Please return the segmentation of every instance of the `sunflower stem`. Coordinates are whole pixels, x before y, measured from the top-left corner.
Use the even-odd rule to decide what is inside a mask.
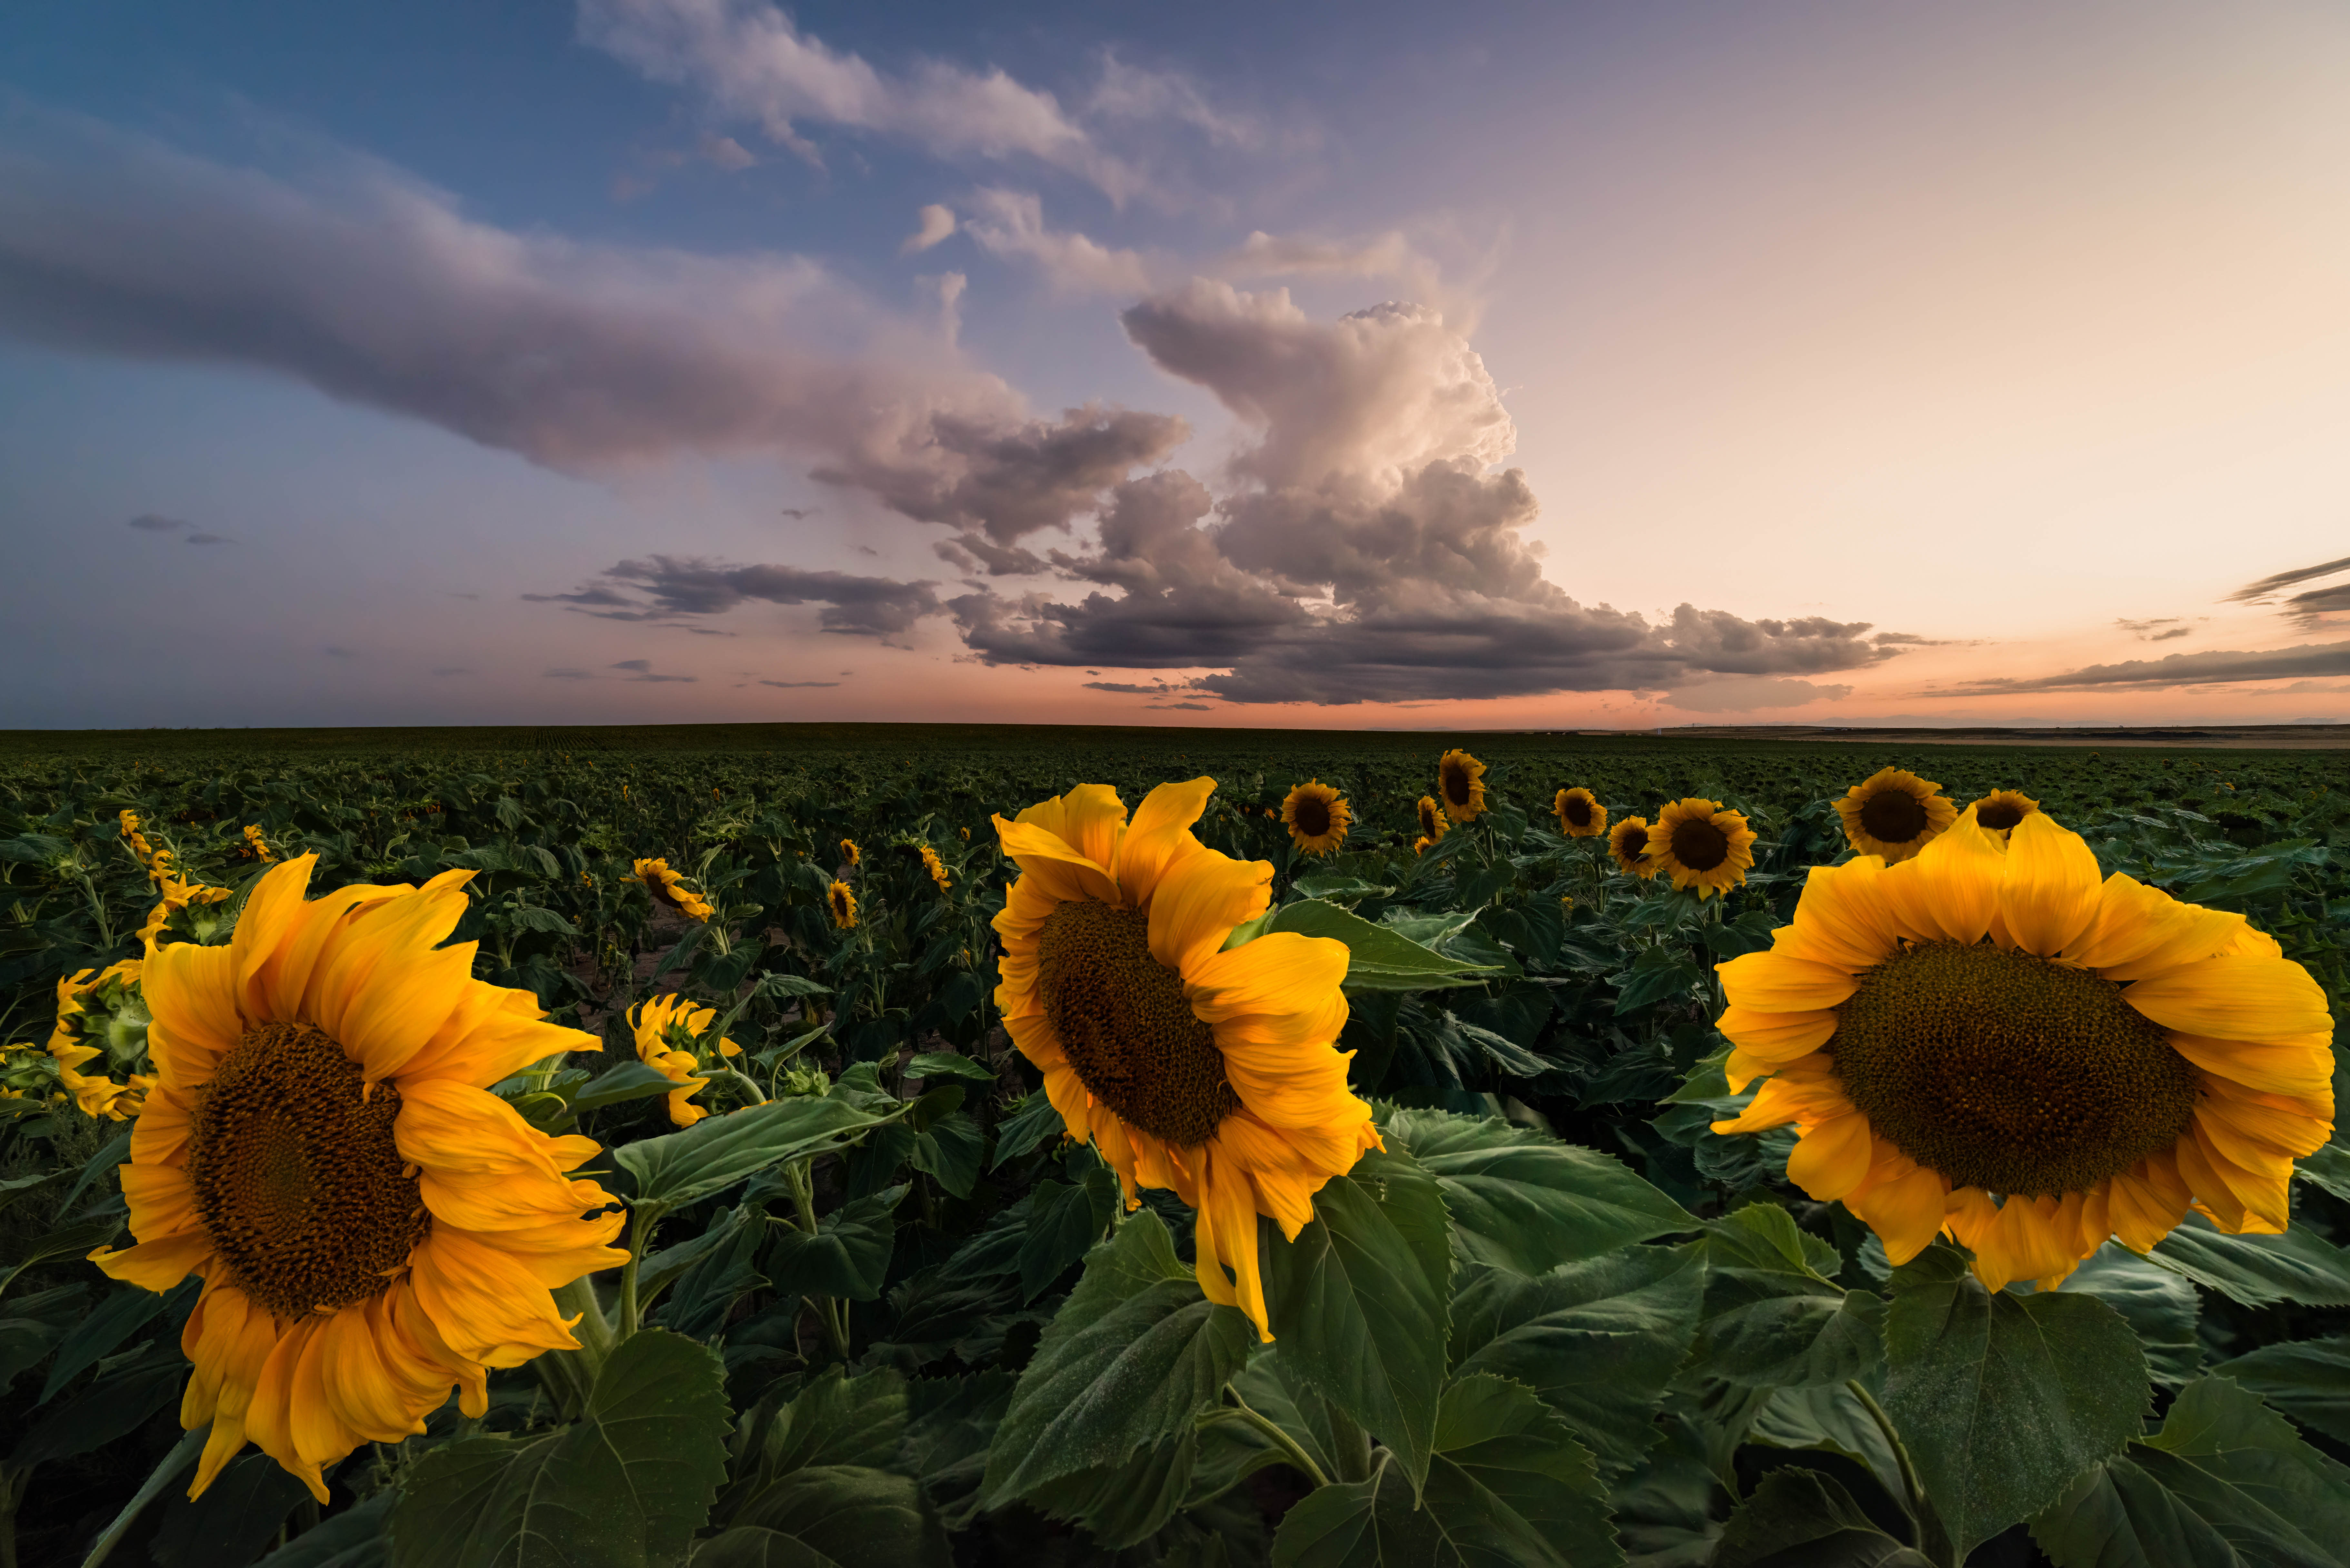
[[[1886,1412],[1857,1379],[1847,1379],[1846,1386],[1870,1416],[1893,1453],[1908,1495],[1908,1508],[1918,1528],[1918,1539],[1923,1541],[1929,1504],[1910,1456]]]
[[[579,1351],[572,1353],[586,1363],[590,1383],[616,1345],[612,1326],[601,1305],[591,1276],[584,1276],[553,1292],[560,1307],[578,1316],[573,1332],[579,1342]]]
[[[1286,1461],[1313,1481],[1316,1488],[1331,1484],[1330,1479],[1315,1460],[1291,1435],[1275,1423],[1250,1407],[1234,1388],[1225,1389],[1233,1405],[1209,1413],[1209,1418],[1237,1421],[1256,1430],[1284,1456]]]
[[[660,1204],[652,1204],[635,1210],[629,1232],[629,1253],[621,1272],[618,1340],[624,1342],[634,1334],[639,1327],[639,1274],[640,1264],[652,1234],[666,1209]]]
[[[92,1545],[81,1568],[99,1568],[135,1524],[145,1509],[198,1459],[207,1439],[209,1426],[186,1432]]]

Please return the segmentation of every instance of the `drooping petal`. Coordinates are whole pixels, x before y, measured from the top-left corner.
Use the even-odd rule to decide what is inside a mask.
[[[1128,904],[1148,908],[1164,873],[1180,860],[1203,849],[1191,830],[1204,810],[1216,782],[1204,776],[1186,782],[1162,784],[1153,788],[1138,807],[1118,847],[1113,875]]]
[[[1027,822],[1007,822],[999,815],[993,819],[1003,853],[1019,866],[1023,880],[1035,877],[1042,893],[1055,902],[1087,898],[1119,906],[1121,899],[1107,865],[1094,861],[1043,826]]]
[[[552,1295],[516,1259],[453,1228],[442,1227],[430,1234],[412,1254],[411,1281],[417,1298],[444,1342],[462,1356],[492,1367],[519,1366],[546,1349],[577,1349],[577,1343],[555,1309]]]
[[[281,1334],[275,1320],[234,1286],[209,1283],[182,1334],[182,1348],[192,1366],[181,1413],[182,1429],[192,1430],[209,1422],[212,1428],[187,1496],[198,1497],[245,1443],[244,1419],[264,1367]]]
[[[267,871],[249,891],[228,948],[236,1002],[248,1023],[287,1020],[271,1012],[265,970],[305,917],[305,891],[318,857],[309,853],[287,860]],[[159,959],[189,944],[179,944],[158,952]]]
[[[244,1418],[245,1434],[255,1446],[308,1487],[318,1502],[325,1503],[328,1499],[317,1460],[306,1460],[300,1450],[296,1435],[296,1373],[303,1356],[324,1320],[311,1314],[285,1326],[261,1367]]]
[[[1258,1207],[1249,1172],[1236,1161],[1217,1160],[1211,1145],[1206,1150],[1199,1181],[1200,1196],[1195,1220],[1195,1277],[1211,1302],[1237,1306],[1255,1324],[1263,1342],[1272,1341],[1260,1271],[1257,1229]]]
[[[1872,1131],[1867,1116],[1856,1111],[1825,1120],[1804,1131],[1788,1161],[1788,1179],[1819,1202],[1833,1201],[1846,1197],[1867,1179],[1873,1154]]]
[[[1155,889],[1149,918],[1149,943],[1154,961],[1190,978],[1213,954],[1237,926],[1263,913],[1270,904],[1273,867],[1268,861],[1239,861],[1219,852],[1204,849],[1200,854],[1185,857],[1161,877]]]
[[[1930,1244],[1944,1224],[1948,1184],[1938,1172],[1913,1165],[1908,1173],[1874,1182],[1861,1199],[1846,1201],[1882,1240],[1888,1260],[1897,1266],[1908,1262]]]
[[[1112,786],[1102,784],[1078,784],[1065,794],[1031,806],[1017,815],[1016,823],[1035,826],[1052,834],[1080,857],[1107,872],[1117,863],[1118,843],[1128,821],[1128,809]]]

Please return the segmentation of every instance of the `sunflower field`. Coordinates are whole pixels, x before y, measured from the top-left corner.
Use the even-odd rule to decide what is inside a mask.
[[[774,726],[704,729],[0,736],[0,1564],[156,1563],[167,1568],[895,1568],[895,1564],[1932,1565],[2337,1565],[2350,1530],[2350,1152],[2333,1128],[2350,971],[2350,776],[2330,753],[1721,742],[1643,737]]]

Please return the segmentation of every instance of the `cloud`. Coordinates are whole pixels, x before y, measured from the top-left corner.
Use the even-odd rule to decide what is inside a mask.
[[[596,679],[588,671],[574,668],[555,668],[544,671],[545,678],[572,680],[583,680]]]
[[[724,171],[733,172],[754,166],[759,160],[732,137],[705,135],[699,143],[697,151],[705,161]]]
[[[691,683],[696,681],[697,676],[655,673],[649,659],[639,659],[616,662],[608,668],[632,672],[632,680],[642,682],[664,682]]]
[[[147,513],[129,519],[126,525],[135,530],[156,533],[165,533],[192,529],[194,525],[185,522]]]
[[[907,237],[899,249],[900,255],[924,252],[942,242],[955,233],[957,226],[956,213],[942,204],[927,204],[918,211],[918,229]]]
[[[1190,710],[1205,711],[1211,711],[1210,704],[1195,701],[1150,702],[1144,705],[1147,709],[1166,710]]]
[[[1985,680],[1919,694],[1944,696],[2004,695],[2020,692],[2124,689],[2158,689],[2299,678],[2320,678],[2350,675],[2350,641],[2306,645],[2264,652],[2220,651],[2170,655],[2157,660],[2136,660],[2087,667],[2045,677]]]
[[[321,650],[328,656],[342,659],[355,659],[360,656],[357,650],[347,647],[336,645],[328,645]]]
[[[1179,73],[1154,70],[1131,65],[1109,52],[1104,52],[1100,78],[1086,102],[1089,115],[1102,119],[1149,123],[1171,121],[1188,124],[1203,132],[1211,142],[1232,147],[1253,147],[1263,140],[1263,128],[1253,119],[1212,106],[1191,78]]]
[[[562,603],[601,618],[639,622],[672,622],[686,618],[719,614],[753,600],[785,605],[820,603],[819,628],[831,633],[874,637],[886,641],[903,637],[920,618],[944,613],[928,581],[907,582],[774,565],[731,565],[697,558],[660,556],[622,561],[571,594],[524,594],[525,601]]]
[[[2194,627],[2182,618],[2158,618],[2147,619],[2116,618],[2115,625],[2130,632],[2140,640],[2148,641],[2170,640],[2191,635]]]
[[[783,681],[769,680],[760,680],[756,683],[764,686],[786,689],[816,688],[836,688],[841,684],[839,680],[821,681]]]
[[[782,10],[758,0],[580,0],[579,38],[659,82],[695,89],[722,115],[757,123],[771,139],[820,165],[822,155],[799,128],[825,126],[889,137],[943,159],[1028,157],[1087,180],[1116,199],[1135,194],[1141,178],[1073,122],[1052,94],[1024,86],[999,68],[978,73],[942,60],[922,60],[907,76],[887,76],[857,54],[837,51],[798,28]]]
[[[208,545],[230,543],[234,542],[226,536],[207,532],[197,531],[189,533],[185,537],[184,542],[192,545]]]
[[[2303,631],[2316,630],[2324,615],[2350,612],[2350,581],[2297,593],[2283,599],[2278,607],[2291,623]],[[2227,602],[2278,604],[2277,596],[2287,587],[2350,570],[2350,556],[2312,566],[2278,573],[2247,585],[2227,597]]]
[[[864,487],[919,520],[1018,531],[1065,524],[1134,462],[1155,461],[1186,433],[1178,419],[1090,406],[1055,421],[1035,419],[1002,379],[968,369],[930,324],[891,316],[807,259],[770,254],[712,257],[506,231],[466,218],[452,198],[375,161],[331,152],[307,184],[189,156],[86,120],[13,108],[5,123],[11,151],[0,163],[0,333],[69,349],[263,368],[305,381],[333,397],[413,417],[559,471],[598,474],[691,453],[808,461],[827,482]],[[1104,445],[1100,465],[1082,475],[1055,470],[1055,460]]]
[[[1194,682],[1170,682],[1162,680],[1147,684],[1102,680],[1090,680],[1083,683],[1086,688],[1122,694],[1165,696],[1180,693],[1194,689]]]
[[[1703,681],[1673,690],[1665,698],[1667,706],[1695,712],[1751,712],[1760,710],[1790,708],[1825,701],[1837,701],[1850,695],[1854,688],[1844,684],[1821,684],[1795,679],[1747,677]]]
[[[978,212],[965,221],[964,228],[985,251],[1000,258],[1024,259],[1037,265],[1055,289],[1134,296],[1149,292],[1151,285],[1147,263],[1136,251],[1107,249],[1080,233],[1051,231],[1043,219],[1041,198],[1036,194],[983,188],[972,199]]]

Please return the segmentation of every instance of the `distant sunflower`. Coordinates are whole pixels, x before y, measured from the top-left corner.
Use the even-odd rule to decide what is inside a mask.
[[[365,1442],[399,1443],[457,1387],[467,1416],[485,1414],[487,1369],[519,1366],[548,1348],[577,1348],[550,1290],[627,1259],[608,1245],[623,1217],[580,1218],[614,1201],[600,1187],[563,1174],[599,1152],[593,1139],[541,1134],[486,1088],[534,1061],[598,1044],[591,1036],[546,1023],[531,994],[472,980],[475,944],[445,942],[467,908],[468,870],[445,873],[421,888],[352,886],[305,901],[314,855],[275,867],[252,888],[231,944],[162,947],[141,972],[157,1083],[140,1115],[121,1176],[135,1246],[91,1255],[109,1275],[161,1293],[194,1272],[205,1284],[181,1341],[193,1366],[180,1417],[186,1429],[212,1426],[189,1495],[200,1494],[249,1438],[326,1501],[320,1471]]]
[[[1619,822],[1609,833],[1609,850],[1619,872],[1645,879],[1652,878],[1660,867],[1649,850],[1649,827],[1645,817],[1636,815]]]
[[[846,882],[836,880],[830,883],[827,892],[827,908],[834,925],[842,929],[854,929],[858,923],[858,900]]]
[[[630,879],[646,886],[657,904],[665,904],[695,921],[706,923],[714,916],[715,910],[702,895],[687,886],[684,878],[667,865],[664,858],[635,860]]]
[[[136,1115],[153,1079],[129,1073],[130,1083],[118,1082],[107,1075],[110,1045],[118,1033],[126,1036],[124,1054],[135,1062],[149,1016],[139,991],[142,960],[122,961],[101,971],[86,968],[57,981],[56,1019],[46,1051],[54,1061],[59,1084],[85,1115],[121,1122]],[[88,1074],[80,1070],[95,1062],[99,1070]]]
[[[1326,856],[1336,850],[1346,839],[1352,817],[1348,805],[1336,790],[1315,780],[1294,786],[1281,805],[1281,817],[1300,853]]]
[[[1558,791],[1554,802],[1554,811],[1564,835],[1574,837],[1601,836],[1607,832],[1607,810],[1586,788],[1577,786]]]
[[[842,859],[848,867],[855,867],[861,864],[861,853],[857,844],[847,836],[838,840],[838,848]]]
[[[242,831],[245,845],[241,852],[245,858],[258,858],[265,864],[275,864],[280,857],[267,843],[261,826],[248,824]]]
[[[1227,950],[1232,931],[1269,908],[1271,865],[1236,860],[1201,844],[1191,832],[1215,784],[1205,778],[1156,787],[1128,821],[1127,808],[1108,786],[1085,784],[995,824],[1003,850],[1022,871],[993,926],[1004,942],[996,1002],[1015,1045],[1043,1072],[1045,1090],[1073,1139],[1090,1139],[1118,1173],[1130,1204],[1139,1186],[1169,1188],[1195,1210],[1196,1279],[1210,1300],[1238,1306],[1270,1337],[1259,1265],[1258,1216],[1270,1217],[1292,1240],[1313,1217],[1313,1194],[1380,1142],[1367,1106],[1347,1089],[1347,1054],[1334,1048],[1349,1010],[1341,988],[1350,958],[1343,942],[1290,932],[1268,934]]]
[[[230,923],[225,913],[216,908],[234,898],[233,889],[166,878],[156,888],[159,900],[151,909],[137,935],[150,958],[156,948],[172,940],[195,940],[207,942],[224,936]]]
[[[1421,836],[1415,840],[1413,847],[1416,857],[1422,856],[1438,841],[1426,836]]]
[[[1974,812],[1976,824],[1984,830],[2009,832],[2020,824],[2023,817],[2040,811],[2040,802],[2015,791],[2002,789],[1995,790],[1974,803],[1969,809]]]
[[[1974,1272],[1992,1291],[2022,1277],[2053,1289],[2111,1235],[2143,1253],[2195,1208],[2227,1233],[2284,1231],[2293,1160],[2325,1145],[2333,1122],[2331,1017],[2318,984],[2241,916],[2186,904],[2121,874],[2100,879],[2095,856],[2079,837],[2037,811],[2021,818],[2005,845],[1965,816],[1910,861],[1888,867],[1873,856],[1812,869],[1792,925],[1776,932],[1773,948],[1721,964],[1731,1086],[1772,1075],[1750,1107],[1713,1130],[1742,1134],[1794,1122],[1801,1135],[1788,1176],[1819,1201],[1840,1201],[1878,1232],[1893,1262],[1907,1262],[1944,1230],[1975,1253]]]
[[[716,1016],[714,1008],[698,1006],[681,995],[671,994],[640,1003],[629,1016],[639,1059],[684,1086],[668,1094],[668,1109],[673,1126],[688,1127],[707,1116],[708,1111],[689,1102],[704,1086],[705,1080],[693,1076],[702,1065],[697,1048],[700,1037]],[[739,1056],[742,1047],[730,1039],[721,1039],[717,1048],[721,1056]]]
[[[1448,830],[1448,825],[1436,801],[1432,796],[1423,795],[1416,804],[1419,837],[1430,844],[1441,840]]]
[[[1486,809],[1485,790],[1482,781],[1487,767],[1465,751],[1454,749],[1445,752],[1440,761],[1438,796],[1447,815],[1459,824],[1471,822]]]
[[[1834,804],[1855,855],[1881,857],[1888,865],[1907,859],[1951,826],[1958,816],[1958,807],[1939,793],[1940,785],[1905,771],[1887,766],[1855,786]]]
[[[951,882],[951,876],[936,850],[928,845],[917,846],[926,870],[940,891],[943,893],[950,889]]]
[[[1700,899],[1742,885],[1752,862],[1752,847],[1756,836],[1741,813],[1723,808],[1712,801],[1690,796],[1665,805],[1648,840],[1648,855],[1657,869],[1669,875],[1676,889],[1696,888]]]

